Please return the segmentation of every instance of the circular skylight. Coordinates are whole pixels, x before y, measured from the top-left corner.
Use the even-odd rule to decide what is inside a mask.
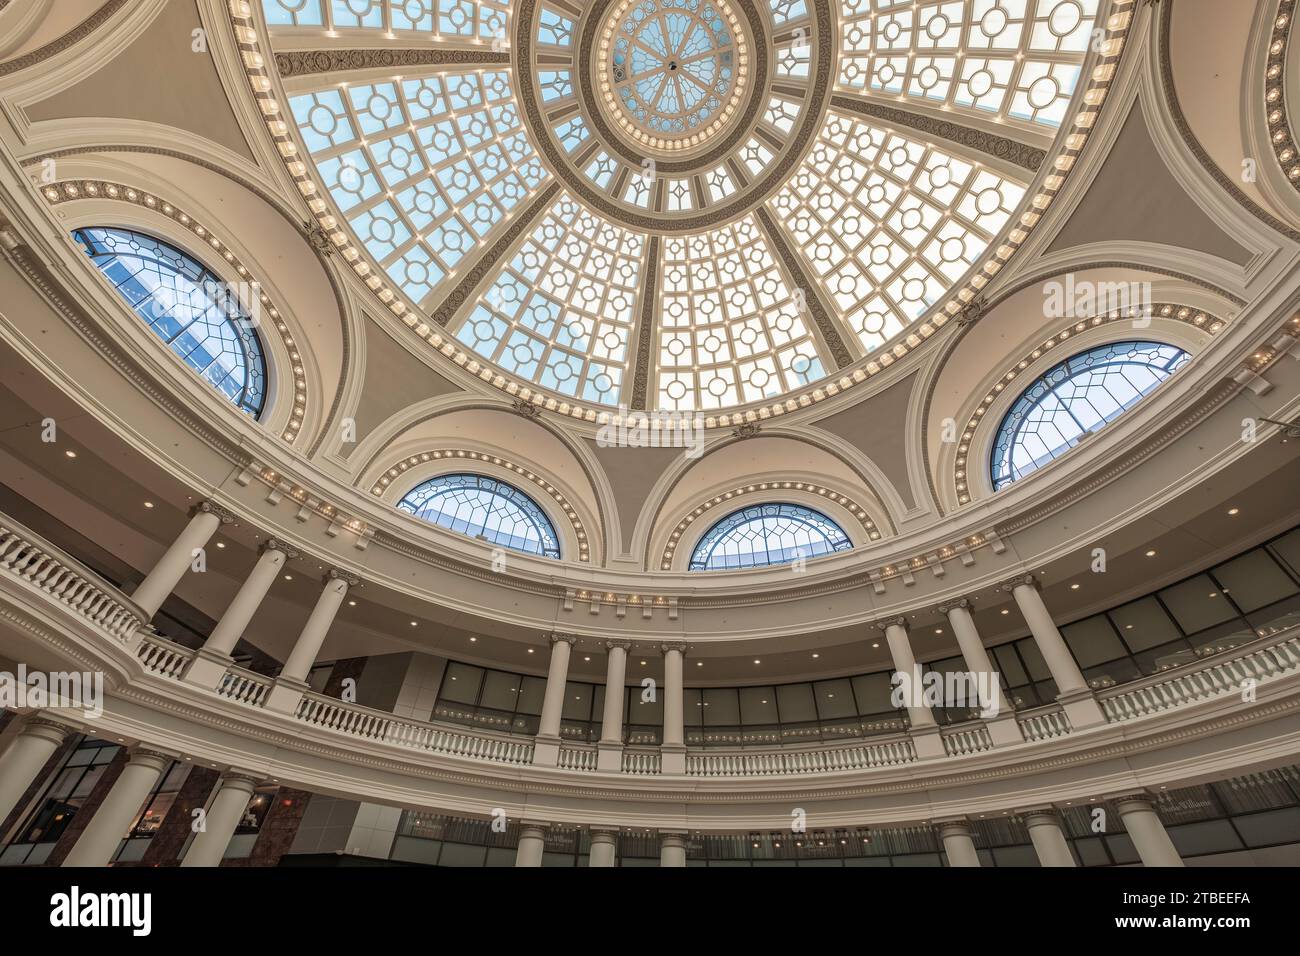
[[[1077,150],[1058,131],[1081,105],[1082,80],[1103,0],[840,0],[597,0],[581,5],[564,0],[349,0],[261,0],[281,71],[305,172],[324,199],[318,215],[364,280],[409,327],[489,384],[589,420],[620,407],[689,413],[786,412],[881,372],[960,312],[1027,237],[1047,189],[1060,190],[1063,174],[1029,191],[1054,150]]]

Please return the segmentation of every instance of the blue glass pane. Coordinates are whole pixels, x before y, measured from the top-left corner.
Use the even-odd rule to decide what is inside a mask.
[[[1000,424],[991,455],[990,471],[995,491],[1028,474],[1073,448],[1085,435],[1098,430],[1124,413],[1190,360],[1190,354],[1176,347],[1149,341],[1126,341],[1097,347],[1068,358],[1039,377],[1018,398]]]
[[[183,361],[242,410],[258,418],[265,400],[267,369],[262,343],[255,329],[256,321],[245,309],[237,291],[188,254],[162,240],[130,230],[98,227],[75,230],[73,235],[115,289],[148,326]]]
[[[534,500],[512,485],[483,476],[468,474],[441,475],[422,483],[403,497],[396,507],[423,520],[471,537],[482,537],[494,544],[517,551],[558,559],[560,555],[558,537],[550,520]]]
[[[741,569],[783,564],[796,560],[851,549],[853,544],[838,524],[820,512],[794,504],[764,504],[737,511],[720,520],[703,536],[692,554],[689,570]]]

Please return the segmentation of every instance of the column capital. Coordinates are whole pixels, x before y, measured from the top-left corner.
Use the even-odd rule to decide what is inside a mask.
[[[689,646],[685,643],[672,642],[660,644],[661,653],[665,654],[671,651],[676,651],[685,655]]]
[[[173,755],[141,745],[130,748],[128,764],[147,763],[158,763],[160,771],[176,759]]]
[[[575,635],[552,632],[547,635],[550,644],[553,645],[560,642],[564,642],[572,646],[576,645],[577,638]]]
[[[1027,586],[1031,587],[1035,590],[1041,590],[1041,584],[1034,575],[1030,573],[1022,573],[1004,581],[999,585],[999,589],[1004,591],[1011,592],[1016,588],[1022,586]]]
[[[323,578],[323,583],[328,584],[334,580],[339,580],[344,582],[350,587],[356,587],[361,583],[361,579],[354,574],[337,568],[331,568]]]
[[[1062,826],[1062,821],[1060,815],[1055,807],[1045,806],[1028,810],[1016,811],[1016,815],[1021,817],[1026,827],[1030,827],[1042,825]]]
[[[894,626],[902,627],[906,632],[908,629],[906,618],[901,615],[896,617],[874,622],[873,626],[880,631],[887,631],[889,627]]]
[[[590,828],[589,833],[592,842],[613,842],[617,839],[618,831],[613,828]]]
[[[630,650],[632,646],[632,642],[619,640],[612,640],[604,642],[604,645],[608,651],[619,647],[625,651]]]
[[[276,538],[270,538],[263,544],[259,550],[260,555],[272,551],[277,551],[284,555],[287,560],[292,560],[300,557],[300,552]]]
[[[208,513],[218,517],[222,525],[233,523],[236,519],[236,515],[224,507],[210,500],[204,500],[196,505],[191,514]]]
[[[19,733],[44,738],[58,744],[62,742],[69,734],[74,732],[74,728],[60,721],[44,716],[39,713],[34,713],[24,719]]]
[[[679,847],[684,848],[686,844],[687,835],[687,831],[660,830],[658,833],[660,840],[661,846]]]
[[[941,837],[945,834],[973,837],[974,833],[971,822],[968,818],[961,817],[934,821],[934,825]]]
[[[221,775],[219,786],[223,787],[230,786],[240,789],[245,789],[251,794],[260,784],[263,778],[259,775],[236,770],[229,770]]]
[[[952,610],[958,608],[973,609],[973,605],[969,598],[965,597],[961,597],[945,601],[935,606],[934,610],[938,613],[946,616]]]
[[[1134,810],[1149,810],[1154,812],[1157,798],[1152,794],[1143,790],[1134,790],[1115,795],[1107,795],[1102,799],[1114,803],[1118,812],[1122,815],[1126,812]]]

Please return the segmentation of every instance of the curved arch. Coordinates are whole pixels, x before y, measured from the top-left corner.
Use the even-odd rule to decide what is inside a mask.
[[[490,542],[513,550],[557,559],[561,558],[559,536],[549,517],[535,500],[512,484],[482,475],[462,472],[443,475],[424,481],[406,493],[396,506],[421,519],[467,536],[484,538]]]
[[[690,571],[753,568],[764,567],[851,549],[852,542],[842,528],[826,515],[805,506],[786,503],[767,503],[734,511],[714,524],[695,545],[688,567]]]
[[[185,364],[242,410],[259,419],[266,405],[268,390],[268,365],[262,340],[256,329],[259,320],[247,309],[260,310],[260,301],[249,302],[201,261],[171,243],[150,234],[124,228],[96,226],[77,228],[72,234],[110,284],[145,323]]]
[[[1128,340],[1101,345],[1073,355],[1050,368],[1023,390],[1001,421],[994,439],[990,468],[995,491],[1059,457],[1091,433],[1128,411],[1190,360],[1190,354],[1181,348],[1148,340]]]

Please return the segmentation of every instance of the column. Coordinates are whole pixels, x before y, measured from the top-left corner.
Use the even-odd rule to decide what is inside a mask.
[[[185,673],[184,680],[212,689],[217,686],[230,665],[232,652],[286,562],[297,557],[299,552],[272,538],[261,548],[259,559]]]
[[[968,822],[964,820],[943,821],[939,825],[939,832],[950,867],[980,867],[980,861],[974,844],[972,831]]]
[[[1105,723],[1105,719],[1080,670],[1042,600],[1038,583],[1032,575],[1023,575],[1004,583],[1003,588],[1011,592],[1022,614],[1058,688],[1058,697],[1073,727],[1081,729]]]
[[[137,748],[133,751],[127,764],[63,863],[67,867],[100,867],[108,865],[136,815],[172,761],[172,757],[150,750]]]
[[[204,820],[204,829],[196,834],[181,864],[184,867],[215,867],[219,865],[258,783],[258,778],[248,775],[229,772],[222,776],[216,795],[206,813]]]
[[[686,850],[685,841],[686,835],[684,831],[660,831],[660,840],[661,848],[660,867],[686,867]]]
[[[574,636],[554,633],[549,636],[551,651],[547,680],[538,732],[535,742],[533,764],[541,766],[557,766],[561,738],[559,736],[571,649],[577,640]]]
[[[1148,867],[1182,867],[1184,864],[1155,810],[1152,799],[1143,793],[1116,799],[1116,806],[1122,821],[1144,865]]]
[[[621,773],[623,740],[623,721],[625,705],[625,689],[626,657],[631,642],[610,641],[606,643],[607,649],[607,672],[601,733],[598,745],[597,770],[604,772]]]
[[[526,822],[521,825],[515,867],[541,867],[544,853],[546,829],[546,825]]]
[[[901,682],[911,727],[910,733],[918,758],[943,757],[945,753],[938,726],[929,708],[922,700],[921,670],[917,664],[912,652],[905,618],[899,617],[890,621],[876,624],[878,628],[884,631],[896,675]],[[896,681],[895,688],[901,687]]]
[[[946,616],[955,636],[968,671],[977,676],[982,698],[986,693],[990,695],[990,700],[981,699],[981,706],[996,711],[986,718],[988,731],[993,744],[999,746],[1021,743],[1024,739],[1011,706],[1002,689],[998,673],[992,663],[975,626],[969,600],[963,598],[957,601],[939,606],[938,610]]]
[[[1075,867],[1077,864],[1063,833],[1059,817],[1054,809],[1047,808],[1024,813],[1023,818],[1041,867]]]
[[[336,569],[331,569],[324,579],[324,586],[312,611],[267,698],[266,709],[281,713],[294,713],[307,687],[305,681],[344,599],[350,587],[360,583],[357,577]]]
[[[663,644],[662,648],[664,668],[663,705],[664,718],[661,750],[661,774],[685,774],[684,711],[683,663],[686,644]]]
[[[0,821],[6,820],[50,758],[71,731],[69,727],[39,716],[25,718],[23,729],[0,755]]]
[[[146,618],[151,618],[174,589],[193,562],[195,550],[204,548],[219,526],[233,522],[235,515],[208,500],[196,506],[186,527],[132,594],[132,601],[144,611]]]
[[[616,867],[616,832],[611,830],[591,830],[590,844],[589,867]]]

